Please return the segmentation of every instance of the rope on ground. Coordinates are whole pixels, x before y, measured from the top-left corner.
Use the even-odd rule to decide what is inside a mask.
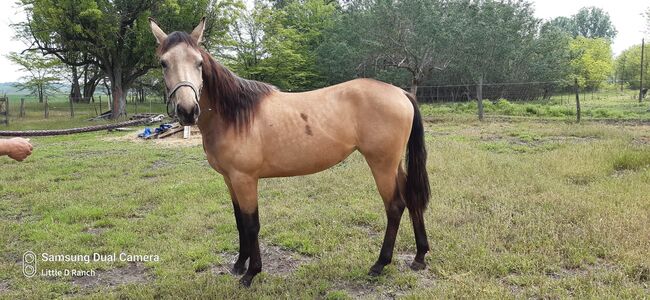
[[[78,128],[51,130],[40,130],[18,131],[0,131],[0,136],[11,137],[28,137],[51,136],[75,134],[105,130],[109,130],[117,128],[137,125],[146,123],[146,124],[163,121],[165,115],[157,115],[159,116],[143,118],[135,120],[126,121],[118,123],[90,126]]]

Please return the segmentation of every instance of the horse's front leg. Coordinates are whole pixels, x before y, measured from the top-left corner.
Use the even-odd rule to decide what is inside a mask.
[[[232,268],[231,273],[235,275],[242,275],[246,270],[246,262],[250,256],[249,249],[246,236],[245,236],[242,222],[241,211],[236,196],[229,179],[225,177],[225,182],[229,190],[231,196],[237,228],[239,235],[239,251],[237,260]]]
[[[246,270],[246,262],[250,256],[249,252],[248,241],[244,232],[242,221],[241,212],[238,204],[233,198],[233,204],[237,227],[239,234],[239,252],[237,260],[232,268],[231,273],[235,275],[242,275]]]
[[[233,271],[247,271],[240,280],[241,284],[247,287],[251,284],[254,277],[261,272],[262,267],[258,236],[260,227],[258,211],[257,186],[257,178],[241,174],[229,177],[231,193],[233,200],[240,238],[240,256],[235,264]],[[248,269],[244,268],[247,257],[249,261]]]

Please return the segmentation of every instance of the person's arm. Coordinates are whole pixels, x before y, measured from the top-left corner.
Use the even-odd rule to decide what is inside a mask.
[[[0,139],[0,156],[6,155],[13,159],[17,161],[22,161],[28,157],[32,153],[33,147],[29,142],[29,140],[21,138],[13,138],[11,139]]]

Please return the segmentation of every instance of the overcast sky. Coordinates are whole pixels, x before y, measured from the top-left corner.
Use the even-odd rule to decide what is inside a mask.
[[[635,0],[533,0],[536,8],[536,16],[543,19],[550,19],[559,16],[569,16],[575,14],[581,7],[588,6],[600,7],[609,13],[612,21],[618,32],[612,47],[615,54],[619,54],[623,50],[635,44],[640,44],[643,33],[645,21],[640,13],[650,6],[650,1],[644,0],[639,1]],[[23,50],[26,46],[19,42],[13,41],[13,31],[8,25],[24,20],[24,14],[15,7],[14,1],[8,0],[0,0],[0,82],[8,82],[17,81],[23,75],[19,72],[19,68],[6,59],[6,55],[10,52]]]

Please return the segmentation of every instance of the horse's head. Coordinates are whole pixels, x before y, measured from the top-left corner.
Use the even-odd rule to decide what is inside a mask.
[[[199,101],[203,85],[202,70],[203,58],[199,46],[202,40],[205,26],[205,18],[203,18],[195,29],[189,34],[182,32],[174,32],[168,35],[164,32],[152,18],[149,18],[151,29],[159,45],[157,53],[163,71],[163,75],[166,87],[166,94],[168,105],[173,106],[173,112],[178,118],[181,125],[188,126],[196,123],[200,114]]]

